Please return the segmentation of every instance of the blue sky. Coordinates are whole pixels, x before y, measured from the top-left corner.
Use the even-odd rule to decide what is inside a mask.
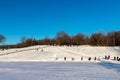
[[[56,33],[57,32],[63,30],[68,33],[68,34],[73,35],[79,32],[83,33],[84,34],[89,35],[92,33],[102,31],[106,32],[119,30],[120,28],[120,0],[0,0],[0,34],[2,34],[7,38],[5,44],[12,44],[20,42],[20,38],[23,36],[29,37],[33,37],[37,39],[40,39],[46,37],[44,36],[54,37]]]

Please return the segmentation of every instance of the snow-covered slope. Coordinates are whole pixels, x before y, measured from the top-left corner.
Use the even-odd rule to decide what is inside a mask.
[[[105,55],[110,55],[110,58],[113,59],[115,55],[120,57],[120,47],[100,47],[84,46],[70,46],[72,47],[64,46],[49,46],[45,45],[43,46],[33,46],[25,48],[7,49],[9,50],[0,51],[0,61],[8,62],[15,61],[21,62],[22,61],[79,61],[79,62],[88,61],[89,56],[90,57],[92,58],[91,61],[94,61],[95,56],[97,59],[98,57],[102,60],[105,60],[103,59]],[[83,60],[81,61],[81,57],[83,57]],[[112,61],[114,60],[110,60],[108,61]],[[64,59],[65,57],[66,59],[66,60]]]
[[[120,58],[120,48],[118,47],[101,47],[83,46],[74,46],[69,47],[65,46],[49,46],[43,45],[45,46],[33,46],[25,48],[13,49],[6,50],[2,51],[0,51],[0,80],[120,80],[120,62],[118,61],[114,61],[113,58],[115,56],[119,56]],[[106,55],[110,55],[110,60],[105,60],[103,57]],[[99,61],[94,61],[94,57],[100,57],[101,60]],[[90,62],[88,59],[90,56],[92,59]],[[81,57],[83,57],[83,59],[81,62]],[[65,59],[66,57],[66,61]]]

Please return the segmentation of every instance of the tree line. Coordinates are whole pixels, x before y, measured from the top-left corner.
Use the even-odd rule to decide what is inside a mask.
[[[64,45],[70,46],[73,45],[77,45],[77,46],[81,45],[85,45],[98,46],[120,46],[120,31],[112,31],[105,34],[101,32],[93,33],[92,32],[91,36],[87,36],[81,33],[77,33],[76,35],[72,35],[72,36],[67,33],[63,31],[60,31],[56,33],[55,37],[51,39],[52,38],[46,37],[44,39],[36,40],[35,38],[31,38],[21,37],[20,43],[13,45],[4,45],[0,46],[0,48],[18,48],[31,46],[38,45],[61,45],[59,46]],[[3,42],[5,38],[3,40],[2,38],[2,42]],[[0,38],[1,39],[1,36]],[[1,43],[1,40],[0,41]]]

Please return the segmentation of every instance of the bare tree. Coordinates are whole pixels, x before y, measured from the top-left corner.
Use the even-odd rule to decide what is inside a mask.
[[[96,46],[105,46],[107,42],[107,41],[103,33],[99,32],[100,33],[95,33],[91,35],[90,40],[90,44]]]
[[[111,31],[113,32],[108,32],[106,37],[107,39],[108,46],[115,46],[115,32]]]
[[[56,43],[56,44],[61,45],[70,45],[71,41],[71,37],[66,33],[63,31],[59,31],[61,32],[57,32],[55,37]]]
[[[2,43],[6,40],[5,36],[1,35],[0,36],[0,43]]]
[[[115,37],[115,41],[113,42],[115,42],[115,46],[120,46],[120,31],[116,31],[118,32],[115,32],[114,37]]]
[[[85,45],[86,43],[86,36],[81,33],[80,33],[76,34],[76,35],[72,37],[72,41],[74,45]]]
[[[26,42],[27,38],[24,36],[22,37],[21,38],[21,43],[22,43]]]

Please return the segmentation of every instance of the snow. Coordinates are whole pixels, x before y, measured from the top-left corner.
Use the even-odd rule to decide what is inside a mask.
[[[116,57],[119,56],[120,56],[120,48],[118,47],[100,47],[84,46],[70,46],[72,47],[64,46],[49,46],[43,45],[45,46],[33,46],[25,48],[14,49],[10,49],[2,51],[0,51],[0,62],[8,62],[15,61],[13,62],[17,61],[17,62],[21,61],[19,62],[23,61],[21,62],[28,61],[40,61],[49,62],[53,61],[52,62],[56,61],[61,62],[61,61],[65,62],[64,57],[66,57],[66,61],[72,61],[72,62],[74,61],[81,62],[88,61],[89,56],[90,57],[92,58],[91,62],[92,60],[93,62],[95,57],[99,58],[98,57],[102,60],[105,60],[103,59],[105,55],[110,55],[111,59],[113,59],[115,55]],[[83,60],[81,61],[81,57],[83,57]],[[110,61],[113,62],[113,60]],[[75,60],[72,60],[73,59]]]
[[[101,47],[95,46],[97,47],[89,46],[53,46],[43,45],[41,46],[37,45],[39,46],[34,46],[23,48],[19,48],[11,49],[0,51],[0,80],[108,80],[106,79],[113,80],[120,80],[120,61],[114,61],[114,56],[119,57],[120,57],[120,47]],[[104,57],[106,55],[110,55],[110,59],[109,60],[105,60]],[[100,58],[100,61],[96,60],[95,62],[94,59],[95,57]],[[90,57],[93,59],[89,61],[88,58]],[[81,57],[83,57],[83,60],[81,60]],[[66,60],[63,59],[66,58]]]
[[[101,63],[88,62],[84,63],[86,62],[81,63],[79,62],[4,62],[0,62],[0,80],[108,80],[120,80],[120,69],[119,64],[109,63],[99,62]]]

